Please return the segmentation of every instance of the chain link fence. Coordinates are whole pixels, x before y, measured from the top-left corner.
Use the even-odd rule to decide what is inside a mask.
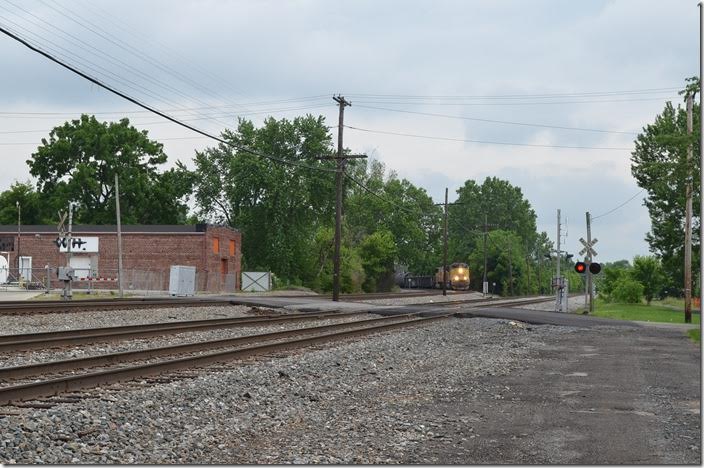
[[[24,268],[19,271],[15,268],[0,268],[0,290],[16,289],[49,291],[64,288],[64,282],[58,279],[58,267],[48,266],[44,268]],[[143,294],[168,294],[170,271],[158,270],[123,269],[123,291],[138,291]],[[96,272],[90,269],[74,268],[75,278],[72,282],[74,290],[85,290],[89,292],[96,290],[118,290],[118,269],[100,269]],[[237,278],[235,274],[224,274],[199,271],[196,274],[196,290],[200,292],[236,292]]]

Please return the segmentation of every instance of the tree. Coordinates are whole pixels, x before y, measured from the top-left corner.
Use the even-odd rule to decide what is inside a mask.
[[[643,285],[643,292],[648,305],[649,305],[654,297],[659,297],[666,280],[660,261],[655,256],[635,256],[633,264],[633,268],[631,272],[631,277]]]
[[[365,292],[375,292],[381,290],[389,290],[393,284],[394,261],[397,254],[397,248],[392,232],[385,230],[379,230],[368,236],[363,240],[359,246],[359,253],[364,270],[366,279],[364,285]]]
[[[354,183],[347,184],[345,208],[346,231],[350,232],[352,242],[358,244],[377,231],[390,233],[396,246],[394,262],[408,266],[409,271],[420,273],[431,273],[439,265],[440,257],[441,226],[442,213],[441,208],[434,205],[433,200],[424,189],[417,187],[405,179],[399,179],[393,171],[385,178],[385,167],[380,161],[356,161],[349,169],[351,177],[363,184],[367,190]]]
[[[10,225],[18,223],[18,213],[17,204],[19,201],[21,212],[21,223],[25,225],[36,224],[44,224],[50,222],[50,218],[41,199],[39,194],[34,190],[31,182],[22,183],[16,182],[11,185],[10,189],[0,193],[0,224],[6,224]]]
[[[613,302],[624,303],[640,303],[643,295],[644,288],[642,284],[626,276],[620,278],[616,281],[611,295],[611,299]]]
[[[31,174],[37,178],[37,189],[52,215],[59,210],[65,210],[70,201],[79,202],[79,208],[75,214],[76,222],[99,224],[111,224],[116,222],[114,180],[115,173],[119,175],[122,222],[126,224],[170,224],[184,222],[188,211],[185,199],[191,190],[193,175],[178,161],[175,168],[160,173],[157,169],[168,161],[161,144],[149,138],[147,131],[140,131],[130,125],[126,118],[116,122],[99,122],[95,117],[83,114],[80,118],[54,128],[27,162]]]
[[[241,230],[243,234],[243,258],[248,268],[270,270],[286,281],[296,284],[312,284],[319,276],[321,266],[311,248],[321,229],[333,225],[335,200],[333,163],[317,159],[332,152],[332,139],[323,117],[314,117],[309,115],[291,120],[268,118],[259,129],[251,121],[240,120],[236,131],[226,130],[221,136],[231,144],[223,144],[195,153],[195,198],[200,217],[215,222],[221,222]],[[288,164],[276,162],[243,149],[244,148],[294,163]]]
[[[668,280],[668,290],[673,293],[681,293],[683,285],[685,196],[685,185],[688,178],[700,171],[698,157],[694,157],[689,165],[686,160],[687,148],[691,143],[694,148],[694,155],[699,154],[700,137],[699,132],[699,104],[694,104],[694,131],[691,137],[687,134],[686,119],[686,111],[680,104],[676,108],[668,101],[662,113],[656,116],[654,123],[647,125],[636,139],[632,160],[631,170],[640,187],[644,188],[648,195],[645,203],[651,219],[651,231],[645,236],[651,251],[660,259]],[[699,219],[695,216],[693,220],[693,237],[692,264],[697,266],[699,255]],[[699,184],[699,177],[693,177],[693,213],[700,213]],[[696,79],[691,79],[688,88],[699,83]]]

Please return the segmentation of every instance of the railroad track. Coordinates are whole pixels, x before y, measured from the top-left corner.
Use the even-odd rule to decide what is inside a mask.
[[[204,367],[213,364],[275,352],[285,351],[425,323],[450,317],[451,313],[427,318],[410,315],[385,317],[313,327],[220,340],[205,341],[143,350],[109,354],[91,357],[5,368],[0,368],[0,380],[10,381],[42,374],[42,380],[21,383],[0,387],[0,405],[9,405],[13,403],[56,395],[121,382],[187,369]],[[126,362],[133,365],[106,368],[85,372],[86,367],[107,366]],[[164,356],[168,357],[144,363],[144,361]],[[252,346],[241,346],[249,343],[258,343]]]
[[[342,318],[368,314],[364,312],[332,312],[269,315],[252,317],[241,317],[155,323],[83,329],[77,329],[24,334],[0,335],[0,352],[20,351],[39,348],[43,349],[62,346],[101,342],[106,342],[145,337],[228,328],[267,325],[282,323],[324,319],[329,318]]]
[[[142,299],[93,299],[70,301],[9,301],[0,303],[0,315],[38,314],[47,313],[56,313],[91,310],[132,309],[163,307],[188,307],[210,305],[230,305],[230,301],[214,299],[171,299],[167,298],[151,299],[140,298]]]

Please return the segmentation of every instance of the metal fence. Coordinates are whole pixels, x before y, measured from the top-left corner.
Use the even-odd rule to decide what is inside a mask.
[[[0,290],[5,290],[19,288],[26,290],[43,290],[47,291],[64,288],[64,282],[58,279],[57,267],[50,266],[45,268],[22,269],[20,275],[17,268],[6,268],[0,271],[0,275],[5,281],[0,283]],[[155,270],[123,269],[123,291],[138,291],[142,294],[161,294],[168,293],[169,285],[170,270]],[[85,290],[89,292],[95,290],[118,289],[118,269],[100,269],[96,272],[89,269],[74,269],[76,279],[72,282],[72,287],[77,290]],[[235,292],[237,284],[237,278],[235,274],[224,274],[201,271],[197,271],[196,276],[196,287],[198,292]]]

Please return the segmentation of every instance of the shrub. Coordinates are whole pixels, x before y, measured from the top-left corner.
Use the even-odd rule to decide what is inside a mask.
[[[610,295],[611,302],[630,303],[640,303],[642,300],[644,290],[644,286],[639,282],[627,277],[622,277],[617,280]]]

